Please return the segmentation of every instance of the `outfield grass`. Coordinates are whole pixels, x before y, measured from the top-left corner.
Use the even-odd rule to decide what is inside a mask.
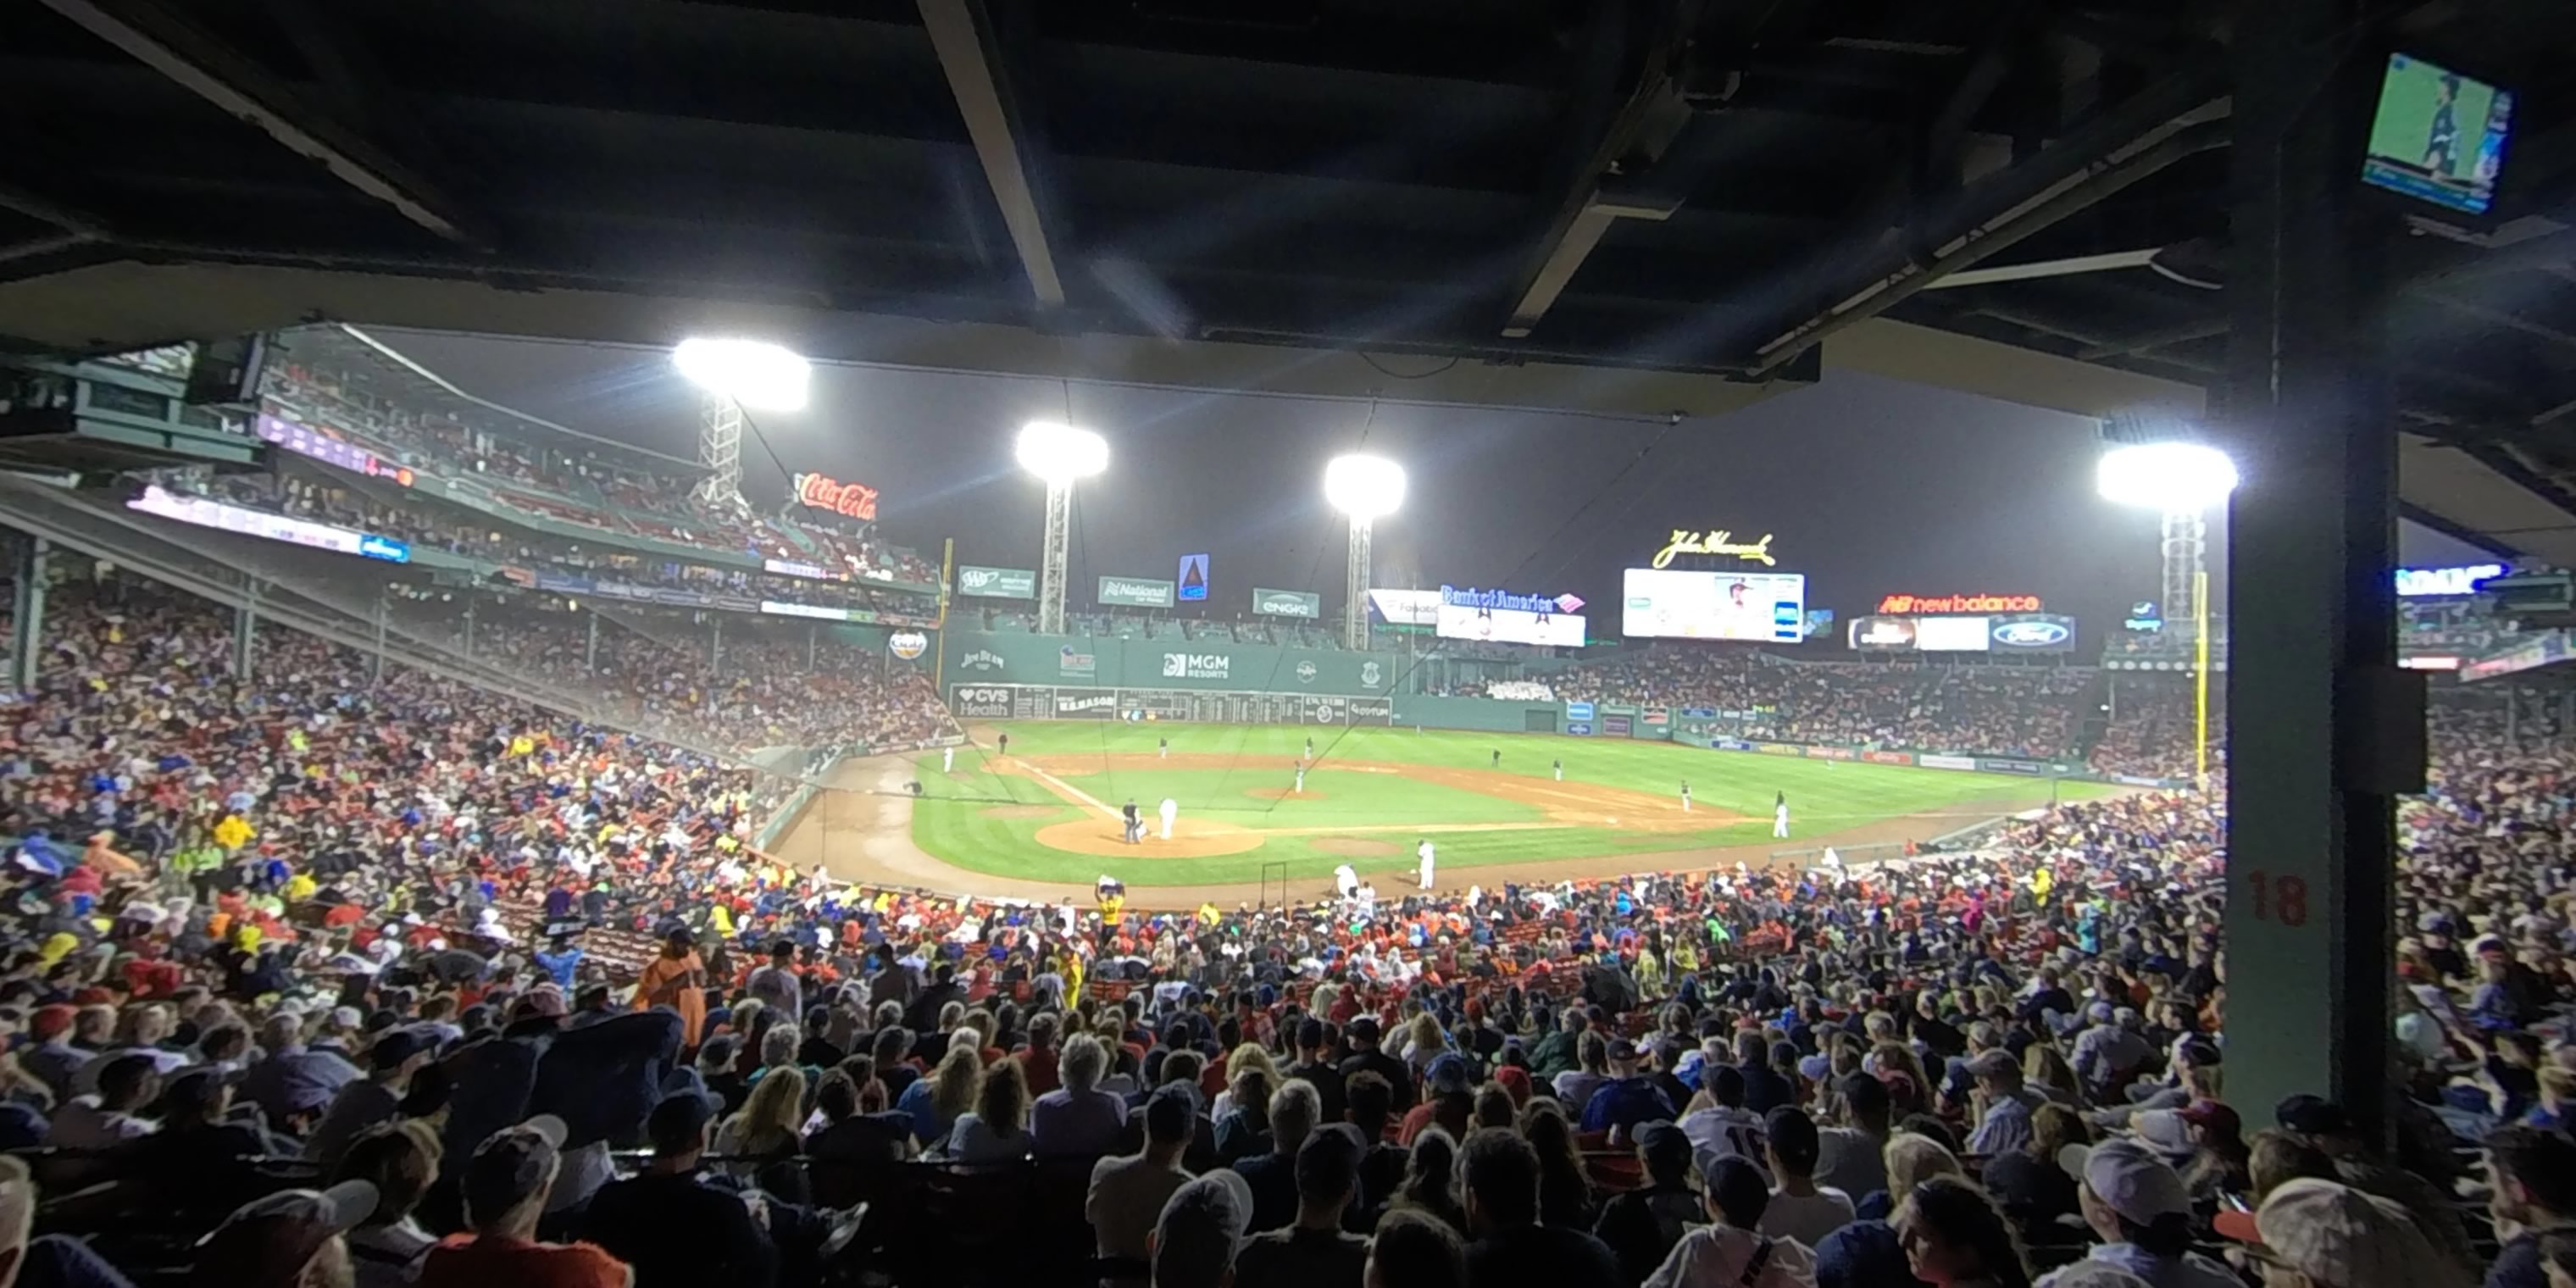
[[[2105,786],[2017,777],[1722,752],[1644,741],[1379,728],[1034,722],[1003,724],[1015,756],[1048,757],[1058,779],[1114,807],[1133,797],[1149,816],[1166,795],[1179,802],[1183,817],[1261,831],[1290,831],[1243,853],[1203,858],[1156,858],[1149,847],[1119,872],[1132,886],[1257,882],[1265,863],[1288,862],[1292,876],[1316,877],[1347,861],[1367,872],[1409,866],[1414,826],[1545,823],[1548,813],[1538,805],[1393,774],[1336,770],[1335,761],[1397,763],[1482,772],[1499,748],[1502,774],[1548,780],[1551,760],[1563,759],[1566,781],[1625,789],[1676,802],[1683,780],[1713,825],[1687,830],[1628,831],[1614,826],[1573,825],[1433,833],[1443,874],[1466,868],[1767,843],[1775,792],[1788,794],[1795,836],[1782,849],[1897,817],[1957,811],[1957,825],[2050,801],[2103,794]],[[962,869],[1040,880],[1088,882],[1102,870],[1103,859],[1054,849],[1034,839],[1039,828],[1085,817],[1032,776],[987,772],[983,751],[961,748],[954,773],[942,774],[936,751],[917,758],[925,798],[914,805],[913,835],[921,849]],[[1298,756],[1311,735],[1320,757],[1304,798],[1258,800],[1252,793],[1288,788],[1290,774],[1266,764],[1175,767],[1106,763],[1105,757],[1152,757],[1167,736],[1176,755],[1278,759]],[[1401,853],[1359,860],[1320,850],[1305,829],[1396,828],[1341,834],[1392,843]],[[1026,817],[993,817],[990,806],[1023,805]]]

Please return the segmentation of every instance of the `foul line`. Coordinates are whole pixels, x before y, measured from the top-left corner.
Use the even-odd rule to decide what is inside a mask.
[[[1114,821],[1124,822],[1123,813],[1027,761],[1021,761],[1016,764],[1021,770],[1041,780],[1061,795],[1097,810]]]

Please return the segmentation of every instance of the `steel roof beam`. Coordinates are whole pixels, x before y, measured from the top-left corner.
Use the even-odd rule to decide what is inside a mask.
[[[318,162],[343,183],[398,211],[403,217],[446,240],[480,248],[488,244],[464,209],[365,139],[316,108],[282,80],[185,19],[148,0],[41,0],[47,7],[216,106],[227,115],[251,124],[294,152]]]
[[[997,72],[998,50],[987,6],[979,0],[919,0],[919,10],[1035,299],[1043,310],[1060,307],[1067,301],[1030,174],[1018,112],[1006,80]]]

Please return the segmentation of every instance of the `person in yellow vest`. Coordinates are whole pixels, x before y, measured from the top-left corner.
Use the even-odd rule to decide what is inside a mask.
[[[318,882],[306,871],[298,870],[291,875],[282,890],[284,900],[287,905],[299,904],[312,898],[318,890]]]
[[[237,815],[228,813],[215,825],[212,835],[217,844],[227,851],[238,851],[255,836],[254,829]]]
[[[736,936],[736,929],[730,909],[727,905],[720,901],[714,903],[711,908],[711,920],[717,936],[721,941],[731,941]]]
[[[2043,909],[2048,905],[2054,881],[2052,870],[2043,864],[2035,868],[2030,879],[2030,886],[2035,904]]]

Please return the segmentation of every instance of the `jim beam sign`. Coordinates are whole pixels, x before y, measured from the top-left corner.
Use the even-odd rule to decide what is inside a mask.
[[[862,521],[871,522],[877,518],[878,490],[859,484],[841,482],[817,473],[798,473],[793,478],[794,499],[807,507],[825,510]]]

